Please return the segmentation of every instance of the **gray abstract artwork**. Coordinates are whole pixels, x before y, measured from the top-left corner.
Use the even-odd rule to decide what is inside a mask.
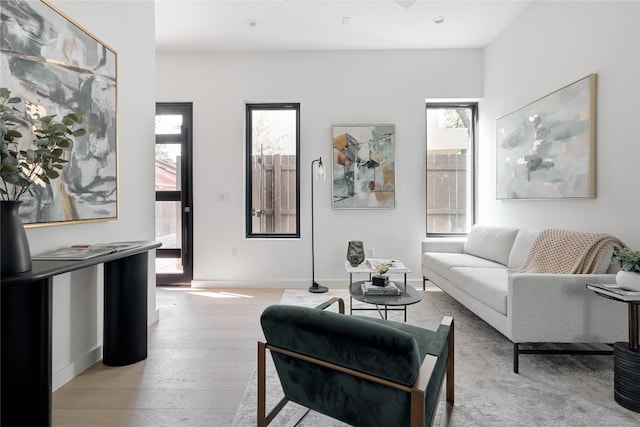
[[[85,111],[83,126],[88,134],[74,140],[74,147],[69,153],[61,178],[52,182],[50,186],[34,186],[34,193],[24,198],[20,214],[25,224],[54,224],[59,222],[108,220],[117,218],[117,134],[116,130],[117,72],[117,53],[45,2],[3,0],[0,16],[0,87],[6,87],[15,95],[23,99],[29,117],[25,117],[21,133],[25,136],[23,144],[31,144],[30,125],[43,115],[54,115],[59,118],[79,107]]]
[[[595,97],[596,75],[592,74],[509,114],[497,119],[496,176],[496,199],[546,199],[569,198],[595,198]]]

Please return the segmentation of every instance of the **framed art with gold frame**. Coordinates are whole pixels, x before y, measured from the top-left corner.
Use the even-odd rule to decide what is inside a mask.
[[[118,218],[117,103],[117,52],[47,2],[4,0],[2,6],[0,60],[0,87],[4,87],[23,100],[26,113],[20,121],[23,139],[30,143],[31,124],[41,116],[52,115],[59,119],[79,106],[85,113],[83,126],[87,132],[85,136],[74,138],[74,145],[67,155],[66,163],[59,179],[52,181],[50,185],[33,185],[31,194],[22,198],[20,216],[26,227],[78,222],[114,220]]]
[[[497,119],[496,176],[496,199],[550,199],[595,198],[596,194],[596,74],[591,74],[508,114]]]

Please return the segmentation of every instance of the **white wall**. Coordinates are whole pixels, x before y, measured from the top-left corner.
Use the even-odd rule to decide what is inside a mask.
[[[389,210],[331,210],[331,179],[315,185],[316,280],[325,285],[343,286],[348,279],[344,269],[348,240],[363,240],[365,248],[375,248],[375,256],[400,258],[413,270],[412,279],[420,279],[419,243],[425,235],[425,98],[481,98],[483,91],[483,50],[402,51],[351,51],[200,54],[157,53],[157,102],[192,101],[194,105],[194,277],[196,285],[309,286],[311,278],[310,201],[310,162],[320,156],[331,164],[332,154],[331,125],[336,124],[396,124],[396,208]],[[245,102],[274,102],[278,101],[301,102],[301,239],[245,239],[244,211],[245,207],[244,132]],[[229,193],[230,202],[217,202],[217,193]],[[231,248],[238,248],[238,257],[231,257]]]
[[[119,219],[115,221],[35,228],[28,228],[27,233],[32,254],[73,244],[125,240],[154,240],[154,172],[155,58],[154,3],[147,1],[130,1],[126,2],[94,1],[89,2],[60,0],[52,3],[69,17],[118,52],[118,108],[119,204]],[[53,384],[55,390],[101,357],[102,333],[102,267],[93,268],[56,277],[53,286]],[[149,322],[156,320],[154,257],[150,255],[149,284]]]
[[[613,234],[634,248],[640,246],[640,134],[639,130],[640,66],[639,2],[550,2],[544,1],[534,3],[485,49],[485,99],[480,106],[480,130],[481,140],[478,182],[478,221],[486,223],[541,228],[554,227]],[[496,200],[495,181],[495,124],[497,118],[583,77],[597,72],[597,198],[589,200],[548,200],[544,201]]]

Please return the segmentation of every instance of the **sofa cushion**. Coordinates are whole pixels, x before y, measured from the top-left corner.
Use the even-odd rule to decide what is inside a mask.
[[[460,253],[424,252],[422,258],[422,266],[425,267],[441,276],[448,278],[449,276],[449,269],[453,267],[495,268],[505,268],[501,264],[471,255]]]
[[[518,232],[513,244],[509,258],[508,267],[514,269],[521,267],[529,254],[532,245],[540,230],[526,229],[520,229]]]
[[[489,307],[505,315],[507,314],[508,275],[506,268],[481,268],[455,267],[450,270],[451,280],[458,288]]]
[[[597,274],[604,274],[608,273],[611,266],[613,255],[615,250],[614,246],[609,246],[602,254],[599,262],[594,273]]]
[[[497,262],[505,266],[508,265],[510,253],[515,239],[518,232],[518,228],[480,225],[477,224],[472,227],[462,252]]]

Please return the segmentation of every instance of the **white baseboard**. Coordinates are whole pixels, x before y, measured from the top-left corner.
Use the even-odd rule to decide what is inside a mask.
[[[102,346],[100,345],[83,355],[82,355],[76,360],[54,373],[52,377],[52,391],[55,391],[90,367],[94,364],[102,359]],[[159,321],[159,309],[156,309],[150,320],[150,325]]]
[[[87,369],[95,363],[102,359],[102,346],[98,346],[85,354],[82,355],[76,360],[54,373],[52,377],[52,391],[55,391]]]
[[[159,309],[156,308],[155,313],[154,311],[150,317],[149,315],[148,322],[148,326],[150,326],[158,322],[159,320]]]
[[[311,285],[310,281],[290,280],[254,280],[250,281],[240,280],[191,280],[191,286],[195,288],[292,288],[306,288]],[[337,280],[332,285],[331,283],[323,284],[326,286],[344,286],[344,281]]]
[[[276,288],[299,289],[307,288],[311,285],[311,281],[307,280],[253,280],[249,281],[243,280],[191,280],[191,287],[196,288]],[[348,277],[345,279],[323,280],[318,280],[319,284],[331,288],[345,288],[348,284]],[[417,288],[422,289],[422,279],[408,279],[407,283]]]

